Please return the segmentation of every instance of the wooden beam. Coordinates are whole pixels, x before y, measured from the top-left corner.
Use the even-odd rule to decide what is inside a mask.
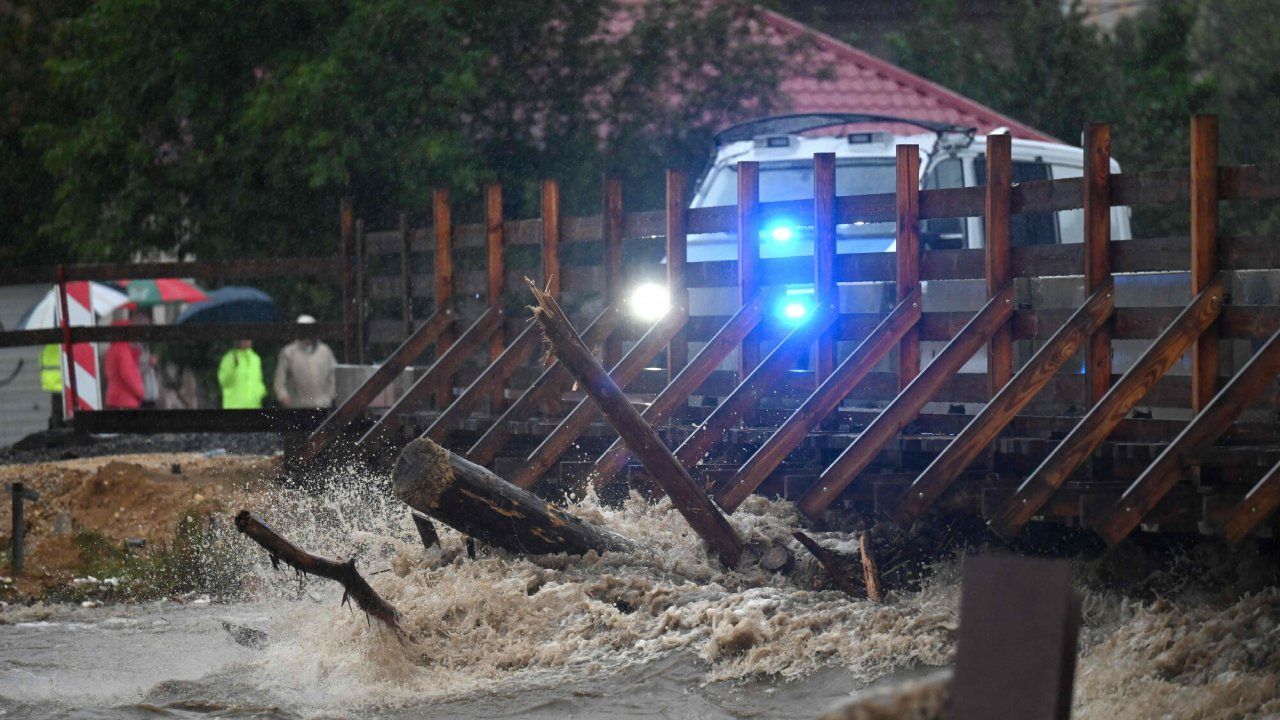
[[[349,424],[363,414],[371,401],[398,377],[403,370],[420,357],[426,350],[454,322],[454,314],[451,308],[446,307],[436,311],[399,346],[373,373],[359,388],[341,402],[322,424],[310,435],[298,452],[298,460],[304,464],[315,460]]]
[[[920,154],[918,145],[898,145],[896,151],[896,225],[895,229],[896,261],[896,296],[899,303],[918,292],[920,285],[920,249],[919,231],[920,215],[919,200],[920,168]],[[899,390],[905,389],[920,371],[920,339],[917,325],[913,321],[900,342],[898,348]]]
[[[488,365],[455,400],[446,407],[421,436],[442,443],[450,430],[460,424],[466,414],[481,400],[489,395],[495,386],[504,388],[511,376],[533,353],[540,346],[541,335],[531,318],[520,333],[504,350],[499,359]]]
[[[980,347],[989,341],[996,329],[1006,324],[1013,311],[1013,287],[1011,283],[998,291],[922,373],[898,395],[836,460],[820,474],[818,481],[800,500],[799,509],[809,517],[815,519],[844,491],[879,452],[882,447],[918,414],[920,410]]]
[[[731,353],[739,347],[742,339],[758,325],[763,315],[765,301],[757,294],[753,299],[740,309],[706,344],[690,362],[683,366],[678,374],[654,399],[642,413],[643,420],[655,426],[665,421]],[[593,466],[588,476],[597,489],[608,486],[634,455],[619,437],[602,455]]]
[[[728,567],[737,567],[745,545],[733,528],[683,467],[666,448],[652,427],[648,425],[584,344],[552,297],[532,287],[538,306],[535,315],[555,354],[602,410],[610,423],[624,440],[636,453],[653,479],[666,493],[682,516]]]
[[[504,300],[505,271],[503,246],[504,242],[504,227],[502,189],[500,184],[485,185],[486,258],[487,274],[487,301],[490,309],[503,308]],[[488,354],[490,363],[494,362],[500,357],[505,345],[505,332],[501,326],[490,337]],[[503,406],[505,400],[502,388],[496,388],[490,397],[491,408],[495,411]]]
[[[852,390],[907,333],[918,322],[921,312],[921,293],[918,285],[894,309],[802,404],[777,429],[738,471],[734,476],[716,490],[715,499],[726,512],[732,513],[783,461],[801,442],[809,430],[830,414]]]
[[[1219,316],[1225,280],[1220,276],[1212,281],[1136,361],[1098,404],[1094,405],[1060,444],[1045,458],[1037,469],[1018,489],[989,524],[992,530],[1006,540],[1017,534],[1021,529],[1053,495],[1066,479],[1097,447],[1214,320]]]
[[[692,468],[723,438],[726,431],[753,412],[762,396],[773,390],[776,382],[793,368],[800,355],[825,331],[831,326],[838,314],[834,305],[829,303],[815,307],[801,325],[790,332],[749,374],[676,449],[675,456],[687,468]]]
[[[1110,167],[1110,127],[1104,123],[1092,123],[1085,131],[1084,168],[1085,185],[1084,202],[1084,220],[1085,288],[1087,293],[1095,293],[1098,289],[1111,282]],[[1111,324],[1108,320],[1094,330],[1085,345],[1085,368],[1088,403],[1094,404],[1100,401],[1109,388],[1112,371],[1111,340]]]
[[[510,423],[527,417],[534,412],[547,393],[559,393],[572,381],[572,377],[564,367],[553,359],[543,371],[497,419],[465,454],[471,461],[483,465],[491,463],[502,449],[510,435]],[[613,332],[622,314],[622,308],[618,305],[609,305],[589,324],[583,335],[584,341],[594,347],[603,344]]]
[[[666,175],[665,198],[665,235],[667,239],[667,262],[668,290],[672,297],[684,297],[687,293],[686,267],[687,263],[687,224],[686,177],[681,170],[668,169]],[[672,382],[688,361],[688,339],[686,331],[682,328],[673,338],[668,349],[668,383]]]
[[[895,521],[904,526],[908,525],[929,507],[1072,358],[1097,328],[1107,322],[1114,310],[1114,283],[1108,281],[1095,291],[1064,325],[1055,332],[1015,375],[945,448],[903,494],[893,514]]]
[[[1277,462],[1251,489],[1238,505],[1234,509],[1223,526],[1223,533],[1227,542],[1233,546],[1238,544],[1271,516],[1280,505],[1280,462]]]
[[[1211,444],[1227,430],[1247,405],[1263,395],[1280,370],[1280,333],[1276,333],[1262,346],[1245,365],[1193,419],[1130,486],[1111,509],[1104,515],[1095,530],[1112,545],[1117,544],[1130,534],[1182,477],[1182,464],[1186,456]]]
[[[437,310],[443,307],[452,307],[454,288],[454,276],[452,252],[454,231],[452,221],[449,191],[445,189],[436,189],[432,196],[432,213],[434,246],[433,261],[433,303]],[[442,406],[447,404],[452,394],[452,378],[444,377],[437,391],[437,404]],[[453,328],[449,327],[440,335],[436,348],[437,357],[447,350],[454,340],[455,334]]]
[[[759,163],[755,161],[738,162],[737,224],[738,238],[738,284],[739,306],[743,305],[756,293],[760,286],[758,273],[759,255]],[[753,333],[747,337],[742,344],[738,365],[739,379],[745,379],[759,362],[759,338]]]
[[[988,297],[992,297],[1012,280],[1011,251],[1011,210],[1012,188],[1011,135],[989,135],[987,141],[987,174],[984,251],[986,274],[986,286]],[[1007,324],[996,330],[991,339],[988,350],[988,377],[992,396],[1010,380],[1013,366],[1011,327]]]
[[[517,487],[530,488],[549,470],[578,439],[590,424],[600,417],[601,409],[589,399],[583,399],[530,454],[510,479]],[[688,320],[688,307],[686,303],[674,308],[650,328],[610,371],[609,375],[613,382],[623,388],[631,382],[670,341],[672,337]]]
[[[437,357],[424,373],[377,421],[358,441],[357,445],[368,451],[376,450],[400,425],[404,416],[422,406],[438,387],[441,378],[451,377],[461,363],[473,352],[483,346],[484,341],[499,330],[506,314],[499,308],[490,307],[458,337],[457,341]]]
[[[354,363],[356,342],[355,333],[355,280],[352,262],[354,251],[354,219],[352,198],[348,196],[342,198],[340,205],[340,253],[342,266],[343,310],[344,333],[343,356],[346,363]]]
[[[606,305],[611,305],[621,308],[625,303],[625,291],[622,274],[623,262],[623,227],[624,217],[621,181],[615,177],[606,177],[604,181],[604,201],[602,214],[603,258]],[[605,362],[610,366],[616,363],[622,354],[620,341],[611,336],[605,341]]]
[[[411,252],[412,248],[412,233],[409,228],[406,214],[400,213],[398,226],[401,243],[400,248],[400,274],[401,312],[403,327],[403,334],[405,338],[412,334],[414,325],[412,303],[413,292]]]
[[[561,240],[560,219],[560,200],[558,184],[555,180],[544,179],[541,184],[542,258],[543,286],[556,297],[559,297],[561,282],[559,248]]]
[[[1190,262],[1192,295],[1198,294],[1213,280],[1218,271],[1218,255],[1219,207],[1218,184],[1219,170],[1218,119],[1212,115],[1195,115],[1191,122],[1191,258]],[[1196,341],[1192,351],[1192,409],[1198,412],[1207,405],[1217,392],[1220,368],[1220,345],[1217,325],[1209,327]]]
[[[833,305],[838,308],[838,291],[834,278],[834,267],[837,253],[835,213],[836,183],[836,166],[834,153],[819,153],[814,155],[814,190],[813,211],[814,233],[813,263],[814,269],[814,298],[816,303]],[[835,332],[829,329],[820,335],[817,342],[815,361],[816,384],[820,385],[831,374],[835,364]]]

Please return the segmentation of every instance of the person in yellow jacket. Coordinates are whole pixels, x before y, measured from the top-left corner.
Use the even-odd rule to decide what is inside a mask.
[[[252,348],[252,342],[248,340],[241,340],[221,358],[218,370],[218,379],[222,392],[222,409],[260,409],[267,392],[263,376],[260,358]]]
[[[57,344],[49,344],[44,346],[40,356],[40,369],[41,387],[46,392],[52,394],[51,403],[51,413],[48,426],[52,430],[62,426],[63,416],[63,404],[62,397],[63,387],[61,363],[61,346]]]

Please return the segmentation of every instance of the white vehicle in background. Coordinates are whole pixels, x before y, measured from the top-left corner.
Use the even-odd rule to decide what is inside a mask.
[[[893,117],[833,113],[765,118],[730,127],[718,134],[715,157],[697,185],[690,207],[732,206],[737,204],[738,162],[758,161],[760,202],[812,199],[813,195],[813,156],[819,152],[835,154],[837,196],[894,193],[897,145],[919,145],[922,190],[985,186],[986,137],[976,136],[975,129]],[[1012,143],[1012,182],[1080,177],[1083,173],[1083,151],[1079,147],[1013,138]],[[1015,246],[1078,243],[1083,242],[1083,211],[1069,211],[1014,215],[1011,240]],[[812,219],[808,217],[763,217],[758,242],[762,259],[813,254]],[[982,217],[926,220],[920,225],[921,243],[925,249],[975,249],[985,245]],[[925,311],[976,311],[986,300],[982,280],[925,283]],[[893,222],[838,224],[837,249],[838,254],[888,252],[896,250]],[[842,282],[839,289],[841,312],[886,312],[893,304],[891,284]],[[709,233],[688,237],[688,262],[736,260],[738,252],[735,233]],[[690,297],[692,315],[729,315],[737,309],[737,288],[691,288]],[[1074,307],[1084,299],[1080,280],[1063,278],[1063,282],[1034,280],[1037,306]],[[776,288],[785,298],[774,309],[777,322],[799,324],[811,306],[812,284],[794,283]],[[1112,239],[1130,239],[1129,208],[1111,209]],[[848,130],[868,127],[921,128],[916,134]],[[985,353],[979,352],[961,372],[985,372]],[[926,364],[944,343],[923,342],[923,358]],[[842,127],[840,135],[802,135]],[[1119,165],[1112,159],[1110,172],[1119,173]],[[841,357],[852,348],[838,348]]]

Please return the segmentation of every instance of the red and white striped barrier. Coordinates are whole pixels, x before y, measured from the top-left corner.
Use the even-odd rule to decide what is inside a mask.
[[[96,318],[92,310],[90,283],[84,281],[60,283],[60,301],[57,308],[59,323],[64,333],[62,360],[64,412],[67,418],[71,418],[76,410],[102,410],[102,398],[99,361],[96,346],[89,343],[70,344],[69,326],[92,326],[96,324]],[[69,349],[75,374],[68,372],[68,353]]]

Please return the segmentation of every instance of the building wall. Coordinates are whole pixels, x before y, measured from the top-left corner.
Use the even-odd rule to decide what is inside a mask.
[[[39,355],[43,348],[38,347],[0,348],[0,382],[9,377],[20,361],[21,369],[13,380],[0,387],[0,447],[5,447],[33,432],[46,429],[51,410],[50,401],[51,395],[40,390]],[[49,289],[48,285],[0,287],[0,328],[14,329],[23,312],[38,301]]]

